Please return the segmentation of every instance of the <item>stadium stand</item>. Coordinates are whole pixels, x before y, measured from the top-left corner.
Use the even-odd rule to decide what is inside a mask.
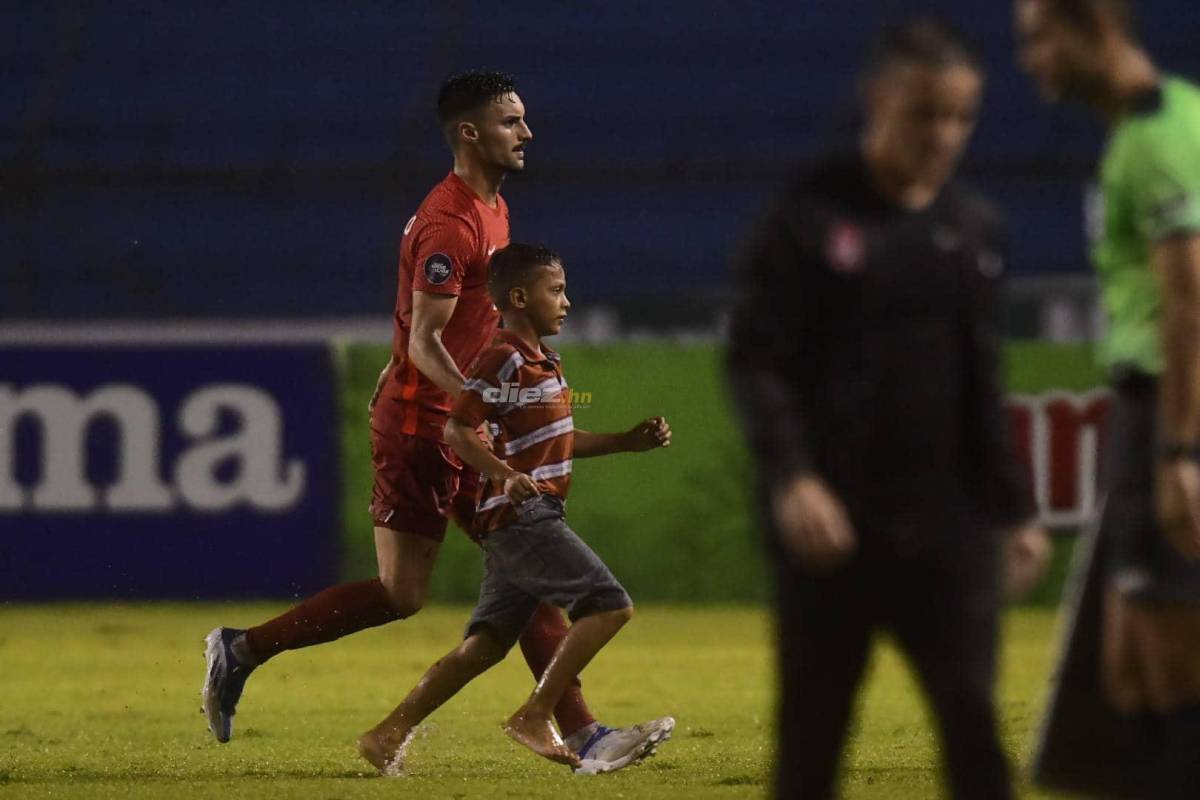
[[[117,3],[21,4],[0,9],[0,167],[1,317],[60,319],[273,316],[298,317],[386,314],[391,309],[396,244],[406,219],[448,164],[430,109],[439,80],[456,68],[506,67],[519,75],[535,136],[527,174],[508,183],[516,237],[549,241],[568,256],[576,299],[653,309],[647,298],[678,292],[706,309],[724,295],[728,254],[765,198],[792,166],[853,136],[854,69],[871,30],[872,13],[847,13],[845,3],[771,3],[603,4],[440,2],[334,4],[272,1],[250,7],[228,2],[195,7]],[[980,40],[992,72],[986,108],[966,173],[1003,204],[1013,223],[1015,275],[1084,274],[1081,188],[1100,140],[1081,115],[1041,111],[1013,69],[1007,3],[922,3],[961,21]],[[1168,66],[1198,75],[1200,59],[1179,19],[1194,0],[1154,2],[1147,35]],[[676,301],[669,312],[687,316],[689,303]],[[873,3],[880,15],[897,3]]]

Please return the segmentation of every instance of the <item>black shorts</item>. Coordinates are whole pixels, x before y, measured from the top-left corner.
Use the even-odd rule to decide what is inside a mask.
[[[1157,442],[1157,380],[1144,374],[1131,373],[1115,383],[1116,397],[1109,423],[1109,443],[1106,454],[1104,476],[1105,499],[1101,521],[1100,535],[1109,556],[1106,566],[1109,584],[1115,586],[1125,597],[1145,603],[1200,605],[1200,563],[1191,562],[1179,554],[1163,535],[1157,523],[1154,492]]]
[[[523,503],[513,524],[485,534],[481,541],[485,554],[485,571],[478,602],[466,630],[467,637],[486,624],[508,649],[515,644],[541,602],[565,608],[572,621],[588,615],[631,607],[632,600],[604,563],[565,523],[563,500],[550,495],[541,495]]]

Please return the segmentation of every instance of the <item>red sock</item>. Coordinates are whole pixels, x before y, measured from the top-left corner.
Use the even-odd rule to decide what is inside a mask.
[[[540,679],[569,629],[561,611],[556,607],[543,603],[539,607],[520,639],[521,649],[535,679]],[[576,677],[555,707],[555,714],[561,733],[565,737],[596,721],[589,710],[582,694],[580,680]]]
[[[281,652],[328,642],[364,629],[381,625],[400,618],[379,578],[370,580],[338,585],[324,590],[275,618],[246,632],[246,641],[259,664]]]

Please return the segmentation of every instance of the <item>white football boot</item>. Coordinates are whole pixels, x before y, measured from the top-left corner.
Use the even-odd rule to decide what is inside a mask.
[[[667,716],[626,728],[608,728],[597,723],[569,737],[567,744],[579,754],[582,763],[573,771],[578,775],[592,775],[616,771],[656,754],[658,746],[671,737],[675,724],[674,717]]]

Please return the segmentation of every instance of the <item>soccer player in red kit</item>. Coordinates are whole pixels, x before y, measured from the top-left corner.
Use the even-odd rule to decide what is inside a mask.
[[[353,632],[411,616],[420,610],[427,594],[432,570],[451,515],[466,530],[474,511],[479,476],[464,466],[442,437],[446,419],[468,371],[496,334],[500,317],[486,289],[490,254],[509,243],[508,207],[498,193],[506,174],[524,169],[524,147],[533,138],[511,76],[484,71],[455,75],[442,86],[438,100],[439,119],[455,160],[453,170],[429,193],[403,232],[392,353],[371,401],[371,436],[374,483],[371,504],[379,577],[328,588],[279,616],[249,630],[219,627],[206,637],[207,677],[202,694],[210,729],[221,743],[232,737],[232,720],[247,677],[254,668],[281,652],[331,641]],[[609,730],[592,718],[576,681],[554,711],[567,744],[631,764],[652,747],[655,733],[644,726]],[[541,676],[568,629],[559,609],[542,605],[521,639],[521,648],[536,678]]]

